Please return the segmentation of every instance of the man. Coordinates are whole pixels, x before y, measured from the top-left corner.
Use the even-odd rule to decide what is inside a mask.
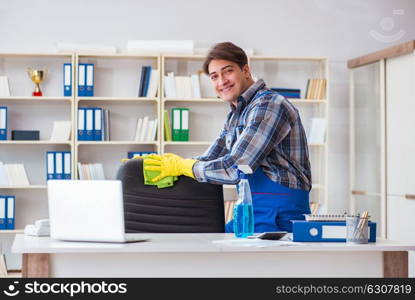
[[[216,44],[208,53],[203,66],[205,73],[209,75],[218,96],[230,104],[231,109],[220,135],[203,155],[194,159],[184,159],[174,154],[154,155],[145,162],[152,165],[146,169],[162,171],[154,182],[166,176],[175,176],[184,175],[194,178],[198,181],[220,184],[236,184],[239,180],[237,165],[248,165],[254,172],[249,179],[252,194],[254,211],[254,232],[279,231],[292,231],[291,220],[305,219],[303,215],[309,213],[309,192],[311,188],[311,174],[307,142],[305,134],[298,111],[289,101],[279,94],[268,89],[263,80],[253,81],[246,55],[242,49],[229,42]],[[233,220],[226,225],[226,232],[233,232]]]

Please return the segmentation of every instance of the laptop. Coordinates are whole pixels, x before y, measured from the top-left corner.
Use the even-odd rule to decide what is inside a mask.
[[[71,241],[110,242],[122,243],[147,241],[149,239],[140,239],[134,238],[134,234],[125,234],[122,183],[118,180],[49,180],[47,184],[48,188],[48,200],[51,238],[60,240]]]

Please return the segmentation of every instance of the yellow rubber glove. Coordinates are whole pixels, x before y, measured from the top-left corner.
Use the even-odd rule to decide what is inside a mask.
[[[165,177],[170,176],[177,176],[184,175],[195,179],[193,172],[193,166],[196,162],[196,160],[190,159],[185,159],[177,155],[171,153],[167,153],[161,156],[156,154],[151,154],[147,156],[144,161],[145,165],[145,170],[154,171],[160,171],[160,175],[152,179],[152,183],[158,181]]]

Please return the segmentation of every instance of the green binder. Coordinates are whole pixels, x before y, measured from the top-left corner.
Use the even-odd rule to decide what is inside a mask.
[[[181,141],[181,109],[179,108],[172,108],[172,140],[175,141]]]
[[[180,140],[183,141],[189,141],[189,109],[187,108],[181,108],[181,121]]]

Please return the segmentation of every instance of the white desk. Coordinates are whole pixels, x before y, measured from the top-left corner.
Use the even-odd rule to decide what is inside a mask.
[[[244,242],[227,243],[221,240],[234,240],[233,234],[137,234],[138,238],[148,237],[152,240],[147,242],[124,244],[102,243],[70,242],[57,241],[47,237],[30,237],[19,234],[15,239],[11,251],[23,254],[23,277],[30,277],[408,277],[408,251],[415,251],[415,245],[381,240],[375,244],[357,245],[348,245],[344,243],[294,243],[290,245],[278,246],[278,242],[264,247],[253,246]]]

